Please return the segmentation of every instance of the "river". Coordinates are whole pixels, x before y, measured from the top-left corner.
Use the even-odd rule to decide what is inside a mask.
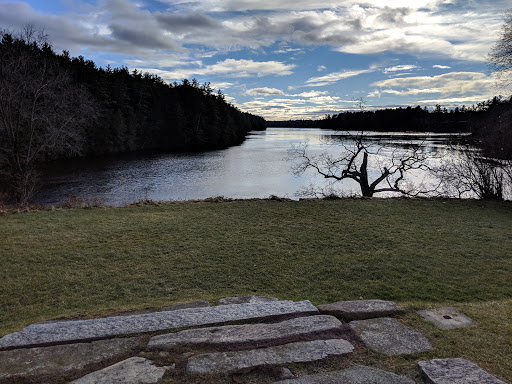
[[[291,169],[294,162],[288,158],[291,147],[308,141],[308,152],[316,154],[326,151],[333,154],[340,153],[340,144],[347,139],[334,131],[315,129],[269,128],[265,131],[251,132],[241,145],[222,150],[199,153],[173,154],[133,154],[110,158],[71,160],[48,166],[44,174],[42,187],[37,196],[36,202],[46,206],[74,198],[90,202],[98,202],[108,205],[123,205],[146,199],[157,201],[170,201],[200,199],[218,196],[234,198],[264,198],[273,195],[281,197],[298,198],[297,192],[311,186],[325,189],[327,181],[311,171],[299,176],[294,175]],[[455,155],[449,145],[454,135],[445,134],[390,133],[380,134],[369,132],[369,139],[380,139],[377,145],[378,154],[374,159],[390,157],[393,150],[419,146],[442,159]],[[338,192],[347,195],[357,193],[358,189],[356,184],[344,181],[337,184]]]

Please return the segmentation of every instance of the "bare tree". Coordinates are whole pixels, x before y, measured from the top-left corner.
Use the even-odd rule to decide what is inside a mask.
[[[443,193],[447,195],[455,195],[460,198],[469,197],[475,197],[485,200],[504,200],[509,196],[512,183],[512,164],[509,160],[492,159],[482,156],[481,152],[467,145],[455,147],[453,152],[459,156],[443,163],[438,170],[442,183]]]
[[[493,68],[498,79],[502,86],[507,87],[512,86],[512,10],[505,13],[505,21],[502,28],[502,35],[492,48],[488,58],[489,62]]]
[[[85,89],[72,83],[67,73],[59,66],[55,55],[46,41],[45,34],[36,32],[30,25],[17,38],[4,32],[0,46],[0,170],[8,185],[8,189],[18,203],[26,204],[35,190],[37,165],[46,158],[75,154],[80,151],[82,144],[82,130],[95,114],[95,108]]]
[[[353,180],[359,184],[361,195],[365,197],[372,197],[375,193],[390,192],[396,192],[404,195],[415,196],[435,191],[437,186],[420,190],[414,188],[406,178],[406,173],[413,171],[431,171],[427,161],[430,156],[421,146],[416,146],[406,150],[394,150],[384,163],[380,164],[377,169],[373,169],[373,173],[377,172],[377,176],[371,181],[370,176],[369,159],[371,155],[378,156],[379,150],[374,151],[371,144],[363,132],[354,135],[347,132],[348,145],[342,142],[340,146],[342,152],[336,157],[326,151],[318,155],[308,153],[307,142],[292,148],[289,152],[290,159],[296,162],[293,168],[294,174],[302,174],[311,168],[325,178],[340,181],[347,179]]]

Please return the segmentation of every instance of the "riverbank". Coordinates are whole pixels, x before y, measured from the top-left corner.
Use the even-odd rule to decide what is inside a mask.
[[[362,199],[293,201],[267,200],[212,201],[167,203],[116,208],[61,209],[0,216],[0,335],[15,331],[28,324],[59,317],[92,317],[128,310],[162,306],[201,299],[215,303],[220,297],[256,294],[294,300],[310,299],[314,304],[362,298],[375,298],[396,301],[410,309],[453,305],[477,321],[480,326],[447,334],[425,325],[419,325],[446,355],[454,351],[502,377],[512,377],[512,366],[507,356],[511,356],[512,314],[512,204],[469,200]],[[418,323],[417,316],[412,313],[406,316],[405,322]]]

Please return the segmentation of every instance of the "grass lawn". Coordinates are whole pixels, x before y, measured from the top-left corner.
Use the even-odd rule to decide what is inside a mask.
[[[281,201],[265,200],[173,203],[115,208],[76,209],[0,215],[0,336],[20,329],[30,323],[60,317],[92,317],[125,310],[156,307],[194,300],[210,300],[213,304],[221,297],[256,294],[294,300],[310,300],[315,304],[362,298],[377,298],[397,301],[410,310],[400,320],[423,331],[437,349],[430,358],[452,356],[466,357],[505,380],[512,380],[512,203],[448,200],[378,199],[368,200],[343,200]],[[423,321],[412,310],[445,305],[455,306],[477,321],[477,325],[464,330],[442,331]],[[408,372],[418,359],[414,357],[376,358],[376,365],[390,366]]]

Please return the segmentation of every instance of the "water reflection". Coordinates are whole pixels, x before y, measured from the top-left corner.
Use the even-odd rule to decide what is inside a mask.
[[[200,199],[215,196],[239,198],[261,198],[275,195],[294,198],[296,192],[310,185],[326,186],[326,181],[311,172],[298,177],[291,173],[291,163],[287,159],[287,153],[291,146],[307,141],[311,153],[319,153],[325,150],[340,153],[340,143],[347,141],[347,136],[334,131],[315,129],[270,128],[265,131],[251,133],[243,144],[223,150],[202,153],[129,155],[113,158],[68,161],[64,164],[50,166],[45,170],[44,183],[37,200],[40,204],[53,204],[72,197],[88,200],[98,200],[106,204],[120,205],[144,199],[169,201],[174,200]],[[405,149],[422,145],[424,150],[445,156],[453,156],[448,144],[456,136],[443,134],[380,134],[369,132],[366,138],[369,142],[374,142],[378,153],[374,165],[392,154],[398,148]],[[347,193],[356,192],[359,188],[353,183],[343,182],[343,190]]]

